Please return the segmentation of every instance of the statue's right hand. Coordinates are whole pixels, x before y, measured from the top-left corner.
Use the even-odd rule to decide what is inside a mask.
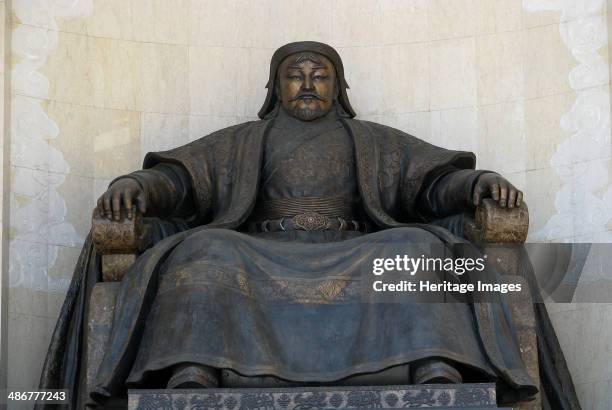
[[[143,215],[146,211],[147,204],[146,195],[140,184],[135,179],[129,178],[120,178],[111,185],[104,194],[101,195],[97,202],[97,208],[99,215],[104,216],[111,220],[119,221],[121,217],[121,210],[124,209],[127,213],[128,218],[132,219],[137,208]]]

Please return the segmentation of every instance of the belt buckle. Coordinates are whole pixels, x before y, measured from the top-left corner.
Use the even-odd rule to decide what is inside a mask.
[[[294,216],[292,219],[295,227],[299,229],[307,231],[322,230],[326,229],[329,223],[329,218],[323,215],[317,213],[311,212],[307,212]]]

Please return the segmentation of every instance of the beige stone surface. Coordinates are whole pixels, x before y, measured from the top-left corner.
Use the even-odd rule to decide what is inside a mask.
[[[45,77],[55,79],[50,81],[49,98],[56,101],[67,102],[83,105],[90,105],[106,108],[138,110],[142,108],[142,101],[143,81],[141,68],[143,64],[143,43],[59,32],[57,51],[50,54],[47,63],[42,67],[41,72]]]
[[[94,172],[92,176],[96,178],[114,178],[119,175],[131,172],[140,167],[140,113],[135,111],[109,110],[96,110],[93,115],[92,137],[94,160]]]
[[[339,0],[332,3],[332,10],[333,21],[331,37],[334,41],[335,45],[339,47],[354,47],[373,46],[380,45],[380,41],[381,35],[384,29],[382,19],[378,7],[378,2],[374,2],[366,0]]]
[[[529,99],[524,102],[525,132],[527,141],[529,142],[528,151],[526,159],[527,163],[527,169],[532,169],[541,168],[543,164],[547,164],[550,159],[551,153],[567,138],[572,134],[560,127],[560,119],[564,114],[570,110],[577,96],[573,90],[568,92],[539,98]]]
[[[568,80],[568,74],[576,65],[576,61],[561,39],[559,32],[559,25],[545,25],[526,29],[523,36],[524,64],[524,82],[525,98],[529,99],[568,92],[572,90]]]
[[[525,28],[529,28],[558,25],[561,20],[561,11],[552,9],[542,10],[537,10],[537,12],[527,9],[523,9],[522,11],[523,24]]]
[[[476,41],[474,37],[467,37],[463,38],[444,40],[430,43],[430,76],[431,98],[430,109],[435,110],[473,106],[477,102],[476,73]]]
[[[183,46],[147,43],[143,45],[142,56],[142,69],[141,73],[142,83],[140,92],[142,104],[141,110],[146,112],[186,114],[190,112],[189,62],[189,50],[187,46]]]
[[[381,34],[382,42],[385,44],[395,45],[400,44],[425,42],[429,40],[429,0],[414,0],[408,1],[396,0],[381,1],[381,19],[383,23],[383,30]]]
[[[219,47],[189,47],[189,54],[190,112],[194,114],[221,115],[236,115],[237,94],[241,91],[237,87],[239,79],[244,73],[235,68],[242,66],[247,54],[246,49],[234,49]],[[245,70],[250,70],[245,64]]]
[[[481,106],[479,112],[479,155],[481,159],[478,168],[496,170],[504,175],[527,170],[526,162],[529,146],[525,130],[524,105],[523,101],[517,101]]]
[[[205,1],[195,0],[191,0],[188,21],[190,35],[188,43],[195,46],[204,46],[233,47],[238,43],[237,30],[227,30],[228,25],[236,26],[237,22],[237,0],[209,0]],[[218,33],[225,33],[222,36]],[[211,10],[216,10],[212,14]]]
[[[382,77],[383,92],[382,111],[385,115],[400,113],[424,111],[428,110],[430,105],[430,82],[429,51],[427,43],[414,43],[386,47],[382,50],[385,56],[384,73]]]
[[[477,13],[477,32],[480,34],[488,34],[515,31],[519,31],[524,27],[523,10],[523,6],[521,1],[509,0],[477,0],[475,4],[475,13]]]
[[[436,40],[467,37],[474,35],[476,31],[478,13],[476,12],[477,0],[431,0],[429,3],[429,10],[430,40]]]
[[[84,1],[74,2],[73,7],[85,10],[85,15],[75,15],[70,13],[56,17],[55,22],[49,20],[36,22],[42,27],[51,28],[56,26],[59,30],[88,36],[137,41],[149,43],[176,44],[189,44],[190,28],[188,22],[190,15],[190,0],[138,0],[127,2],[116,0],[105,0],[92,2]]]
[[[5,270],[6,262],[4,255],[6,249],[7,243],[5,232],[6,226],[5,227],[4,215],[6,211],[4,198],[7,191],[4,180],[7,157],[5,155],[5,132],[4,128],[5,122],[5,114],[4,116],[6,96],[5,92],[6,70],[4,62],[5,57],[6,25],[6,1],[0,1],[0,57],[3,61],[0,65],[0,171],[0,275],[0,361],[4,362],[6,353],[4,347],[7,339],[6,328],[7,330],[6,321],[8,305],[7,302],[7,292],[3,287],[3,283],[7,282],[7,274]],[[0,368],[0,385],[5,384],[6,374],[6,370]]]
[[[523,31],[508,31],[499,33],[483,35],[476,38],[478,105],[485,105],[519,100],[524,95],[523,82]]]
[[[131,8],[132,17],[131,22],[135,40],[147,43],[178,44],[188,44],[190,36],[189,17],[191,11],[190,7],[192,3],[190,0],[137,0],[139,1],[123,2],[120,7]],[[113,7],[114,11],[119,8]],[[96,5],[101,2],[97,1]]]
[[[49,141],[50,145],[59,151],[69,165],[69,174],[77,176],[91,178],[110,178],[116,176],[116,170],[111,169],[119,167],[124,173],[139,167],[141,113],[136,111],[110,109],[46,100],[42,104],[50,120],[54,122],[58,130],[58,137]]]

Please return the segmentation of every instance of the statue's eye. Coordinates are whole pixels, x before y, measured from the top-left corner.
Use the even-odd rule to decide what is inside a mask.
[[[327,76],[320,75],[317,75],[313,76],[313,79],[318,80],[323,80],[327,78]]]
[[[291,80],[300,80],[301,78],[301,76],[297,75],[288,75],[287,78]]]

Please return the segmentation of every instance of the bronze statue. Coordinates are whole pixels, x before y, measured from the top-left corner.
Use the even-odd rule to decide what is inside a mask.
[[[91,396],[99,403],[124,394],[127,386],[164,387],[208,387],[233,385],[392,384],[480,381],[497,381],[499,395],[507,401],[528,399],[539,388],[527,374],[503,298],[493,303],[364,303],[360,297],[361,264],[370,257],[392,256],[404,245],[431,243],[445,246],[464,242],[455,220],[488,198],[507,208],[520,207],[524,195],[502,176],[490,171],[475,171],[475,155],[436,147],[396,129],[357,119],[348,99],[343,64],[334,48],[318,42],[297,42],[280,47],[272,57],[267,97],[256,121],[226,128],[176,149],[146,155],[144,169],[115,179],[98,201],[97,212],[112,220],[135,217],[136,212],[158,220],[157,243],[140,256],[120,283],[111,335]],[[72,330],[56,331],[41,384],[53,377],[76,380],[74,374],[60,376],[57,364]],[[81,270],[96,270],[92,263],[82,262]],[[72,320],[66,307],[59,322]]]

